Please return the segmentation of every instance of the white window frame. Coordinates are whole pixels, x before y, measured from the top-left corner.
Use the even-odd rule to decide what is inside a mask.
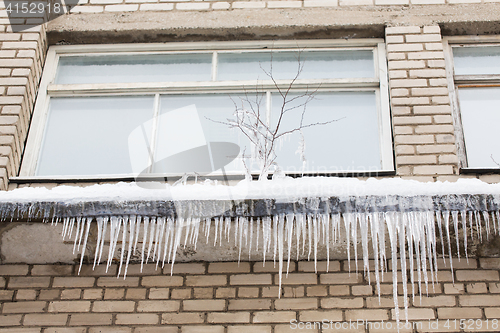
[[[366,79],[362,78],[340,79],[298,80],[293,84],[294,91],[304,91],[312,86],[319,85],[318,91],[374,91],[376,95],[380,146],[381,170],[369,171],[370,174],[394,172],[392,133],[389,101],[386,51],[383,39],[361,39],[357,40],[254,41],[222,42],[196,42],[133,44],[87,45],[69,45],[51,46],[48,51],[44,70],[39,90],[19,176],[14,178],[20,180],[34,180],[43,179],[64,180],[107,179],[133,177],[133,175],[63,176],[34,176],[47,120],[49,102],[51,97],[71,97],[129,95],[154,95],[157,101],[159,95],[185,93],[232,92],[242,91],[243,87],[256,86],[256,81],[214,81],[216,70],[212,65],[212,82],[127,83],[97,84],[72,84],[58,85],[53,83],[56,75],[59,59],[66,56],[87,56],[103,54],[143,54],[201,52],[212,52],[215,58],[218,52],[233,50],[239,51],[266,50],[280,51],[315,50],[373,50],[375,70],[375,77]],[[266,89],[274,88],[272,81],[258,81],[259,88]],[[289,80],[277,81],[283,88],[288,84]],[[358,173],[358,171],[347,170],[346,172]]]
[[[500,36],[452,36],[443,38],[444,53],[445,57],[448,87],[454,124],[458,159],[459,159],[459,170],[464,173],[470,172],[475,173],[490,172],[497,169],[487,167],[481,168],[476,167],[472,168],[468,168],[464,136],[457,90],[458,87],[471,86],[477,86],[477,87],[494,85],[500,87],[500,75],[455,75],[453,56],[453,47],[477,47],[500,46]]]

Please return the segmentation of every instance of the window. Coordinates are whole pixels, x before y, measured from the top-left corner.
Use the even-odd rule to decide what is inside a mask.
[[[259,108],[262,123],[272,128],[277,124],[283,100],[279,92],[289,88],[286,107],[287,113],[281,124],[282,130],[291,131],[301,122],[310,126],[302,129],[305,143],[305,164],[297,152],[302,133],[295,131],[277,141],[277,162],[287,174],[323,174],[345,172],[376,172],[393,170],[392,150],[385,53],[383,41],[374,39],[353,41],[318,40],[314,41],[181,43],[75,46],[50,46],[21,170],[20,177],[55,178],[116,177],[138,175],[179,175],[192,172],[212,174],[242,175],[246,166],[253,174],[259,170],[250,139],[237,128],[231,128],[227,124],[237,109]]]
[[[449,84],[455,119],[458,129],[458,136],[457,141],[461,167],[465,170],[478,171],[482,169],[487,170],[500,167],[500,132],[497,128],[500,124],[500,66],[500,39],[493,37],[476,37],[472,38],[464,37],[448,38],[448,50],[447,54],[449,77],[453,79]]]

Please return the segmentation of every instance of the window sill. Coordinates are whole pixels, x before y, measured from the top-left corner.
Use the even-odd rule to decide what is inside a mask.
[[[461,168],[460,170],[460,174],[481,174],[479,175],[486,174],[500,174],[500,168]]]

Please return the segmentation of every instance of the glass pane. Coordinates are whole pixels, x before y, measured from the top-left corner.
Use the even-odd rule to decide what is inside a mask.
[[[498,128],[500,123],[500,88],[462,88],[458,90],[459,96],[460,109],[464,134],[467,155],[468,167],[487,167],[498,168],[500,161],[500,132]]]
[[[157,141],[155,160],[152,172],[159,173],[173,173],[182,174],[190,172],[195,172],[207,174],[213,172],[244,173],[244,167],[242,161],[242,157],[244,150],[246,155],[250,154],[249,140],[236,128],[231,128],[225,123],[232,118],[237,105],[243,103],[239,96],[215,95],[194,95],[186,96],[176,95],[162,96]],[[254,95],[248,98],[258,98]]]
[[[204,54],[167,54],[145,55],[120,55],[80,56],[60,57],[55,83],[60,84],[113,83],[152,82],[193,81],[211,81],[211,75],[212,53]]]
[[[148,159],[148,153],[147,146],[150,140],[154,97],[103,97],[81,98],[51,98],[47,123],[36,174],[41,175],[87,175],[110,174],[126,174],[136,170],[144,169],[147,165]],[[142,141],[133,136],[139,132],[142,134]]]
[[[453,48],[453,52],[455,71],[455,75],[477,75],[496,74],[500,74],[500,47],[493,47],[489,46],[487,47],[457,47]]]
[[[377,110],[375,92],[329,92],[316,94],[314,99],[304,105],[306,98],[298,98],[286,106],[280,132],[293,130],[300,127],[301,119],[303,114],[303,125],[314,125],[303,129],[305,144],[305,157],[306,161],[304,171],[313,173],[320,172],[357,171],[381,170],[381,162]],[[278,144],[277,161],[281,168],[286,172],[302,172],[303,164],[300,154],[300,133],[296,131],[282,138]],[[283,101],[281,96],[273,95],[272,104],[272,111],[273,123],[276,124]],[[298,96],[293,94],[292,98]]]
[[[231,80],[268,80],[270,79],[266,72],[270,72],[272,63],[272,70],[273,76],[276,80],[285,79],[293,79],[299,71],[299,66],[303,66],[298,79],[325,79],[348,78],[359,78],[374,77],[374,65],[373,52],[370,50],[360,50],[358,51],[321,51],[299,52],[276,52],[219,53],[218,58],[218,81]]]

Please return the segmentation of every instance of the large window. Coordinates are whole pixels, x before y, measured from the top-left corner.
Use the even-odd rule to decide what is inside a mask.
[[[89,46],[53,46],[49,50],[21,172],[19,177],[56,178],[114,177],[137,175],[179,175],[191,173],[242,175],[247,168],[254,174],[260,170],[252,138],[233,125],[237,114],[243,110],[257,110],[260,123],[272,129],[279,123],[281,132],[291,132],[275,141],[276,163],[288,174],[326,174],[392,171],[393,167],[385,53],[382,40],[336,41],[310,41],[189,43],[97,45]]]
[[[449,86],[454,110],[455,121],[458,131],[457,143],[459,148],[460,163],[463,170],[479,171],[483,169],[487,170],[500,167],[500,46],[500,39],[493,37],[476,37],[472,38],[468,37],[456,37],[448,39],[447,57],[450,82]]]

